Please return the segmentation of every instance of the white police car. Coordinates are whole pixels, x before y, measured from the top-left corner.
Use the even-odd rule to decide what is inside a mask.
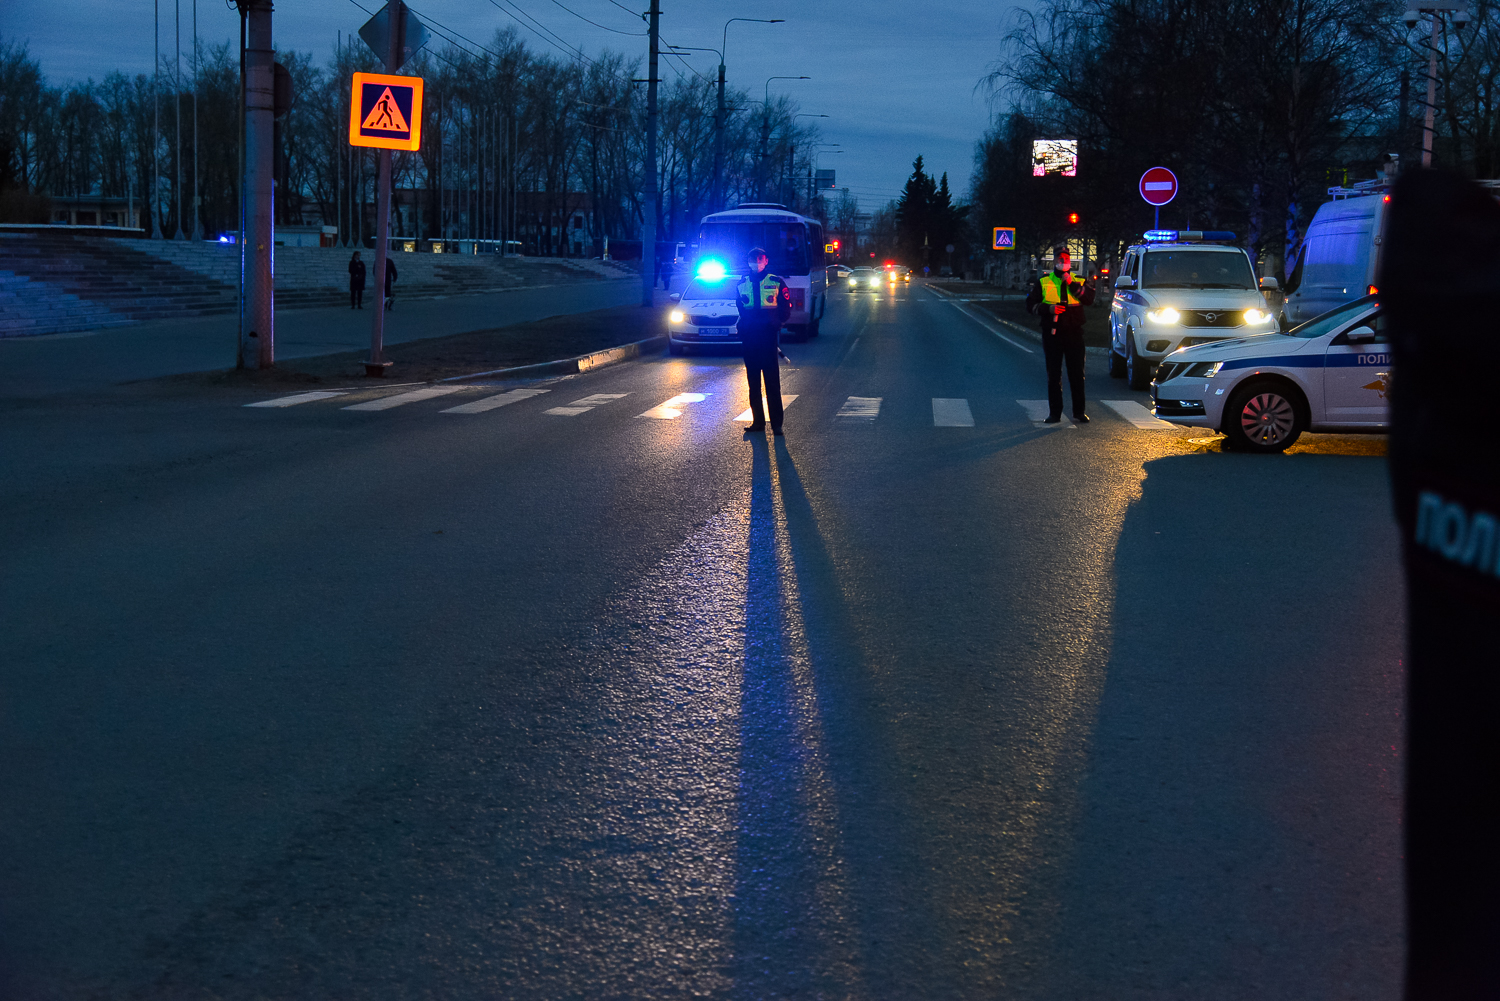
[[[707,259],[699,264],[694,277],[680,294],[671,295],[675,303],[668,314],[669,353],[682,356],[692,347],[741,347],[738,332],[737,284],[740,277],[727,269],[717,259]]]
[[[1179,349],[1159,365],[1152,388],[1155,415],[1173,423],[1222,430],[1230,447],[1259,452],[1280,452],[1294,443],[1302,432],[1387,433],[1389,426],[1388,398],[1391,381],[1391,360],[1385,318],[1375,294],[1349,302],[1287,331],[1221,341]]]
[[[1154,364],[1178,348],[1278,329],[1276,319],[1267,308],[1261,288],[1276,288],[1275,279],[1257,280],[1247,251],[1221,241],[1233,241],[1234,233],[1153,231],[1146,233],[1146,242],[1128,248],[1116,280],[1111,305],[1109,371],[1113,378],[1128,378],[1131,389],[1144,390],[1149,384]]]

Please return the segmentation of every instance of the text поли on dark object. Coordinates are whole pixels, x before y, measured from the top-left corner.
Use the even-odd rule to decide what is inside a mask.
[[[1495,429],[1497,355],[1500,351],[1500,204],[1481,187],[1456,175],[1420,170],[1404,176],[1395,186],[1379,289],[1390,323],[1393,356],[1391,462],[1394,503],[1402,534],[1408,598],[1408,737],[1405,827],[1408,922],[1407,998],[1459,1001],[1500,996],[1500,853],[1496,851],[1492,816],[1500,796],[1500,579],[1500,438]]]

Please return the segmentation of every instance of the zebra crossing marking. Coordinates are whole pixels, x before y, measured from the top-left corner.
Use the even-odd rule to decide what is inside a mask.
[[[937,427],[973,427],[975,423],[968,400],[961,398],[932,398],[933,425]]]
[[[867,397],[849,396],[836,414],[835,417],[872,421],[878,416],[883,397]]]
[[[549,392],[549,389],[517,389],[440,411],[441,413],[460,414],[477,414],[525,400]]]
[[[383,411],[408,404],[438,397],[461,391],[468,387],[456,386],[434,386],[385,397],[340,408],[351,411]]]
[[[257,408],[282,408],[336,397],[344,395],[346,391],[338,390],[330,391],[312,391],[274,399],[245,404],[244,407]]]
[[[659,405],[637,416],[639,417],[670,420],[682,416],[682,407],[689,404],[702,402],[711,394],[697,393],[683,393],[673,397]]]
[[[1179,426],[1158,418],[1138,402],[1127,400],[1101,400],[1100,402],[1139,429],[1152,430],[1180,430]]]
[[[580,415],[600,406],[630,395],[629,393],[620,393],[616,394],[595,394],[575,401],[571,404],[547,409],[544,413],[550,415],[571,417]]]
[[[733,420],[734,422],[749,423],[753,422],[753,415],[748,406],[744,411],[737,415]],[[781,398],[784,412],[798,397],[798,394],[783,394]],[[762,399],[763,407],[763,413],[768,409],[768,401],[763,395]]]

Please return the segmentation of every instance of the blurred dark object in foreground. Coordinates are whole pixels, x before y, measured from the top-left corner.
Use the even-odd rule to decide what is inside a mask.
[[[1485,189],[1456,175],[1424,170],[1403,176],[1394,189],[1380,287],[1393,335],[1391,465],[1396,512],[1402,529],[1408,596],[1408,747],[1405,810],[1408,960],[1405,997],[1410,1001],[1500,998],[1500,843],[1494,818],[1500,810],[1500,463],[1500,205]]]

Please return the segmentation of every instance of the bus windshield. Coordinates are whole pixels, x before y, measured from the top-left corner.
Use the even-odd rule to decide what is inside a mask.
[[[771,272],[780,276],[807,276],[810,272],[807,227],[802,222],[717,222],[704,224],[699,235],[699,255],[720,257],[731,272],[745,269],[748,252],[755,247],[762,247],[767,253]]]

